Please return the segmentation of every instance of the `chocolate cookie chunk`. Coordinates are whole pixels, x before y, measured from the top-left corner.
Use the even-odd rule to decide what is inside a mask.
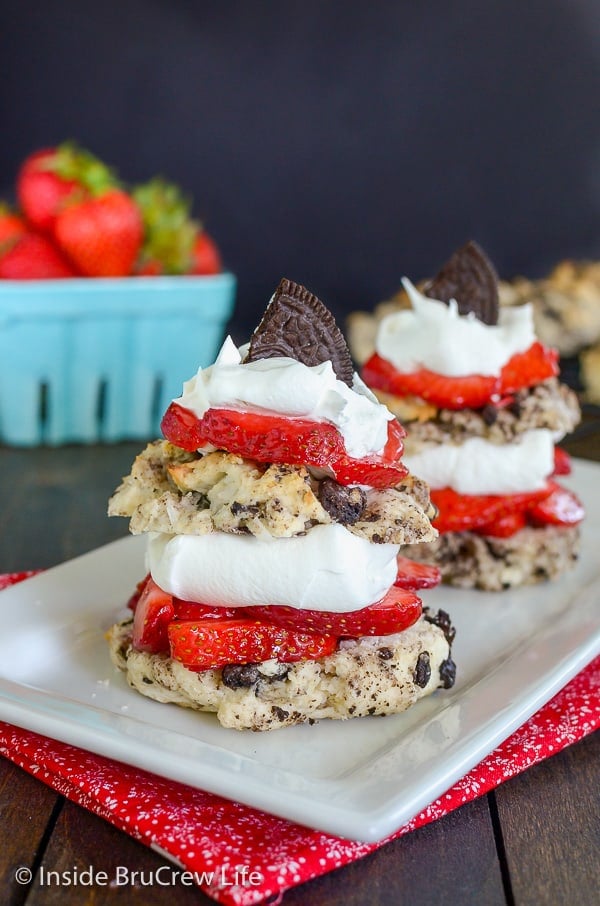
[[[423,611],[424,618],[430,623],[439,627],[442,631],[449,645],[452,644],[456,635],[456,629],[452,624],[448,613],[443,610],[439,609],[437,614],[432,613],[426,606]]]
[[[431,661],[429,652],[423,650],[419,655],[413,675],[414,683],[421,688],[424,688],[428,684],[431,677]]]
[[[344,525],[352,525],[360,518],[366,505],[366,494],[361,488],[342,486],[332,479],[326,478],[320,482],[318,491],[319,499],[323,507],[335,521]]]
[[[259,325],[252,335],[246,362],[279,356],[291,357],[308,366],[313,366],[331,360],[336,377],[351,387],[353,382],[353,365],[347,344],[331,313],[317,297],[304,287],[289,280],[282,279]]]
[[[450,657],[441,663],[439,670],[440,681],[444,689],[449,689],[453,687],[456,679],[456,664]]]
[[[470,241],[454,253],[434,278],[425,284],[423,292],[428,297],[448,303],[452,299],[456,300],[460,314],[474,313],[477,318],[488,325],[497,325],[499,312],[498,277],[494,267],[486,255],[476,242]]]
[[[223,667],[222,672],[222,679],[224,684],[228,687],[232,689],[247,687],[251,687],[259,678],[258,665],[254,663],[248,663],[246,664],[230,664]]]

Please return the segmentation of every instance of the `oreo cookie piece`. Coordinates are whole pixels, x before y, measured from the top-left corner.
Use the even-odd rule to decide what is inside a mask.
[[[352,525],[361,517],[366,505],[366,494],[360,487],[347,487],[339,484],[331,478],[325,478],[319,483],[318,496],[323,507],[335,521],[345,525]]]
[[[354,371],[350,353],[345,340],[332,314],[320,300],[306,288],[287,279],[282,279],[259,325],[253,333],[245,362],[280,356],[290,357],[312,367],[330,359],[337,378],[352,388]]]
[[[470,241],[454,253],[434,278],[425,284],[422,292],[428,297],[448,303],[452,299],[456,300],[460,315],[474,313],[477,318],[488,325],[497,325],[499,313],[498,276],[494,267],[487,256],[476,242]]]

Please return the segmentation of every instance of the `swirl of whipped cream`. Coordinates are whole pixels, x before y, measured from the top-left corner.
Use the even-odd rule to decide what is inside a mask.
[[[336,378],[330,361],[311,367],[286,356],[262,359],[242,364],[242,354],[228,336],[223,344],[214,364],[204,369],[200,368],[195,376],[184,383],[182,396],[173,401],[191,411],[200,419],[209,408],[223,408],[302,418],[331,423],[340,431],[348,454],[355,458],[382,452],[387,440],[387,426],[393,416],[386,407],[380,403],[355,373],[353,389]]]
[[[490,326],[477,319],[474,314],[460,315],[454,299],[448,304],[427,297],[420,293],[407,278],[402,281],[413,308],[390,314],[381,321],[376,340],[376,351],[384,359],[392,363],[400,372],[409,373],[423,368],[450,377],[473,375],[498,376],[502,368],[514,354],[526,351],[535,341],[532,305],[525,305],[500,309],[498,325]]]

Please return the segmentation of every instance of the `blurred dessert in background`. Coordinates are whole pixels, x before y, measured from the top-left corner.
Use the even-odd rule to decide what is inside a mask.
[[[580,415],[576,394],[558,380],[558,353],[536,338],[531,304],[500,307],[497,274],[478,244],[470,242],[453,254],[434,279],[417,289],[409,280],[402,281],[411,307],[397,309],[379,322],[373,355],[364,363],[361,377],[402,422],[407,432],[404,459],[411,472],[429,483],[432,502],[439,511],[433,522],[440,534],[433,543],[404,549],[408,556],[440,567],[444,581],[464,587],[498,590],[555,578],[571,566],[577,557],[580,522],[585,512],[576,497],[553,480],[555,475],[569,473],[569,458],[554,445],[578,423]]]
[[[588,350],[600,342],[600,261],[561,261],[544,279],[532,280],[519,276],[509,281],[500,280],[498,286],[500,304],[503,308],[531,303],[536,336],[541,342],[558,350],[561,357],[580,356],[580,374],[585,400],[600,404],[600,348]],[[377,305],[372,312],[361,311],[353,312],[347,319],[347,334],[350,348],[356,363],[363,364],[374,351],[375,338],[380,321],[391,312],[410,307],[410,300],[403,287],[392,298]]]

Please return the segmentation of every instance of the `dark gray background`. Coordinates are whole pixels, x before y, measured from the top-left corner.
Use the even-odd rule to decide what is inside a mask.
[[[367,307],[395,290],[403,273],[416,279],[429,274],[466,238],[478,238],[504,275],[522,272],[536,276],[564,256],[600,256],[600,7],[597,0],[548,0],[544,2],[415,0],[408,2],[195,2],[188,0],[109,0],[94,4],[77,0],[0,3],[0,196],[9,196],[19,160],[31,150],[72,136],[117,166],[124,179],[137,182],[160,172],[178,181],[195,199],[195,210],[220,243],[227,264],[239,276],[239,304],[234,333],[249,330],[282,274],[307,284],[340,314],[354,307]]]

